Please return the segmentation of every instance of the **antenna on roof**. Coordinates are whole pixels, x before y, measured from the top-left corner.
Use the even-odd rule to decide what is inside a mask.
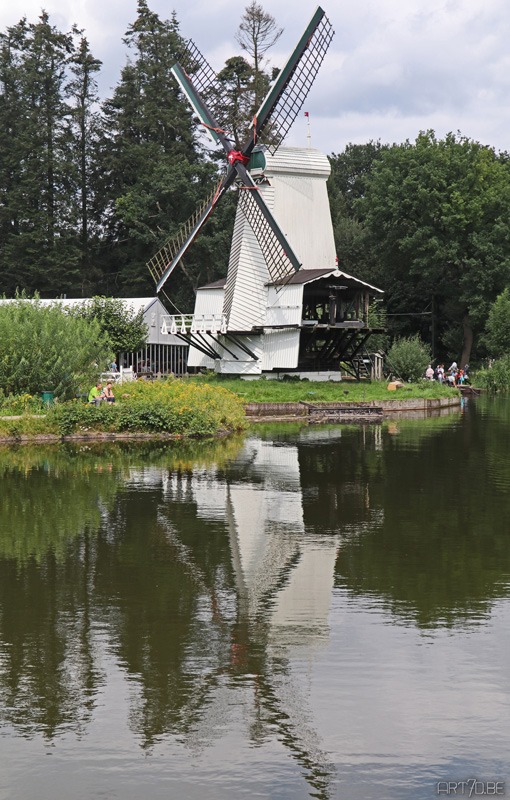
[[[304,115],[306,119],[307,123],[307,148],[311,150],[311,137],[310,126],[309,113],[304,111]]]

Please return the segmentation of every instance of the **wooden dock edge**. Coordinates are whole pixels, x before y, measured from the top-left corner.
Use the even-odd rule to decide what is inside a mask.
[[[458,395],[449,398],[429,399],[422,398],[404,399],[394,399],[388,400],[356,403],[339,401],[338,403],[310,403],[306,402],[290,403],[246,403],[245,408],[246,417],[276,417],[280,418],[291,417],[308,417],[310,407],[317,409],[338,409],[339,416],[342,412],[342,406],[346,407],[346,415],[355,416],[356,412],[350,409],[359,409],[360,417],[365,413],[364,409],[374,408],[382,409],[383,415],[390,415],[395,412],[410,411],[423,411],[443,409],[461,406],[462,398]]]

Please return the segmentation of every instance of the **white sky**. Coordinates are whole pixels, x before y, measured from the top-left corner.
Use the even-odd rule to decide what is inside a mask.
[[[336,0],[322,0],[336,34],[304,109],[310,113],[312,145],[328,153],[341,151],[348,142],[363,143],[371,139],[393,142],[415,139],[420,130],[434,129],[439,136],[460,130],[462,134],[500,150],[510,150],[510,3],[506,0],[362,0],[341,4]],[[136,0],[20,0],[19,4],[0,1],[0,31],[25,16],[34,23],[44,6],[53,24],[65,31],[74,23],[84,29],[94,55],[104,61],[99,85],[103,96],[110,95],[127,57],[122,38],[128,25],[136,19]],[[165,20],[175,10],[184,38],[191,38],[218,71],[226,59],[240,51],[233,37],[247,0],[173,0],[149,0],[149,7]],[[286,31],[271,52],[272,63],[282,65],[315,10],[315,0],[259,0]],[[306,145],[306,124],[302,114],[294,125],[286,144]]]

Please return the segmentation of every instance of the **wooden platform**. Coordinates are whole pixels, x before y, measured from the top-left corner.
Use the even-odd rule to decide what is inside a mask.
[[[383,417],[383,411],[382,407],[376,407],[367,403],[356,403],[352,404],[340,403],[307,403],[301,400],[299,404],[306,407],[308,420],[311,423],[342,421],[350,419],[355,420],[382,421]]]
[[[467,385],[459,385],[457,387],[461,393],[462,396],[479,396],[487,391],[486,389],[478,388]]]

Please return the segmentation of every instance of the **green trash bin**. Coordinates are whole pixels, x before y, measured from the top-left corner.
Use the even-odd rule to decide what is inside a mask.
[[[42,393],[41,397],[42,395],[43,404],[49,407],[53,404],[53,401],[54,397],[53,392],[47,391]]]

